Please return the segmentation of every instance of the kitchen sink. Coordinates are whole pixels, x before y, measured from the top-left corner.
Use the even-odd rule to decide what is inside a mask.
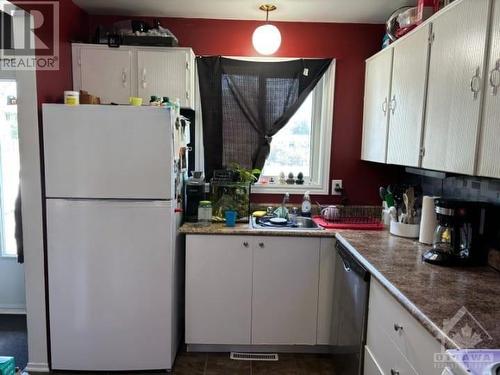
[[[288,221],[282,224],[274,224],[270,221],[271,217],[266,216],[261,218],[251,217],[251,227],[254,229],[263,229],[270,230],[268,229],[277,230],[299,230],[323,230],[323,228],[317,225],[311,218],[298,216],[294,222]]]

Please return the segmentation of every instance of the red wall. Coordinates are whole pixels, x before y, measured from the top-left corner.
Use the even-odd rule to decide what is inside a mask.
[[[332,57],[336,59],[336,78],[332,150],[330,179],[342,179],[350,204],[379,204],[378,193],[378,186],[393,182],[399,170],[397,168],[360,161],[364,81],[364,60],[379,50],[384,29],[382,25],[318,23],[276,22],[282,34],[282,45],[275,57]],[[166,18],[160,18],[162,25],[170,29],[178,38],[181,46],[191,46],[197,55],[256,56],[251,43],[251,35],[260,22],[248,21]],[[105,25],[127,17],[107,16],[89,16],[70,1],[64,0],[60,2],[61,26],[61,50],[60,71],[55,72],[41,71],[37,73],[38,95],[39,102],[58,102],[62,100],[63,91],[72,88],[70,40],[86,40],[89,34],[93,34],[96,26],[100,24]],[[259,202],[269,202],[281,199],[275,196],[255,194],[253,200]],[[325,203],[339,203],[339,198],[330,196],[316,196],[312,199]],[[299,202],[301,197],[292,197],[292,201]],[[145,19],[152,23],[152,18]]]

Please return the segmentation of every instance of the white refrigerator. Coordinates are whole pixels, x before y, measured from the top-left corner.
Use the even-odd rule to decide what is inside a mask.
[[[183,260],[180,239],[177,235],[180,218],[176,211],[176,178],[180,181],[175,147],[172,114],[166,109],[147,107],[83,105],[72,107],[54,104],[43,104],[43,133],[46,215],[46,239],[51,367],[56,370],[113,371],[171,369],[180,341],[179,330],[182,304]]]

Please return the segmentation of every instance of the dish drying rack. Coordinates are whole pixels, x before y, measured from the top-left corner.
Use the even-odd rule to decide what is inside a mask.
[[[313,220],[319,225],[327,229],[344,229],[367,230],[384,230],[385,228],[381,218],[381,214],[382,208],[377,206],[340,206],[336,206],[339,214],[332,220],[326,220],[320,215],[313,216]],[[319,205],[321,211],[329,206]]]

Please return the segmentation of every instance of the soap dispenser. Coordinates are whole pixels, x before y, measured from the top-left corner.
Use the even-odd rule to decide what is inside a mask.
[[[303,197],[303,199],[301,209],[301,215],[304,217],[310,217],[311,215],[311,206],[312,208],[311,202],[310,195],[309,191],[306,191]]]

